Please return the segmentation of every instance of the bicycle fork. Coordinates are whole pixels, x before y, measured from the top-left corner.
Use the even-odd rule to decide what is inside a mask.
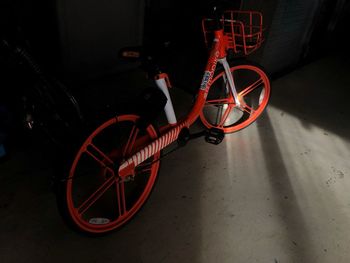
[[[218,60],[223,66],[225,71],[225,75],[228,82],[228,83],[236,104],[239,108],[241,108],[241,104],[240,103],[234,82],[233,77],[230,70],[230,67],[227,61],[226,57],[223,58]]]

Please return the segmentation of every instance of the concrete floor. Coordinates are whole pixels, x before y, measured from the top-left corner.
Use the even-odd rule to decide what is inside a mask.
[[[18,148],[11,160],[0,165],[0,226],[0,262],[191,262],[247,262],[296,263],[350,262],[350,113],[348,99],[350,92],[350,67],[348,61],[333,56],[325,58],[297,70],[273,82],[273,92],[268,110],[257,122],[244,130],[226,137],[223,143],[218,146],[208,145],[201,138],[163,160],[158,182],[150,199],[143,209],[130,224],[113,234],[99,238],[85,238],[71,231],[63,223],[56,209],[55,199],[50,187],[51,168],[46,161],[46,155],[23,146]],[[181,98],[181,109],[191,102],[191,97],[180,91],[173,90],[177,98]]]

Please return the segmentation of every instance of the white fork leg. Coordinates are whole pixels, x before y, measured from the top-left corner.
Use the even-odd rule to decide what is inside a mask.
[[[227,76],[228,83],[232,92],[235,102],[235,104],[239,107],[241,107],[240,102],[238,98],[238,94],[236,90],[232,74],[230,70],[230,67],[226,59],[227,58],[224,58],[219,60],[219,62],[223,65],[225,72],[226,78]]]
[[[173,125],[177,123],[177,121],[173,106],[171,99],[166,82],[164,78],[160,78],[160,79],[155,80],[157,86],[164,94],[167,98],[167,102],[164,108],[168,123]]]
[[[227,79],[226,74],[223,75],[223,79],[225,86],[225,93],[226,91],[225,95],[228,95],[230,91],[229,85]]]

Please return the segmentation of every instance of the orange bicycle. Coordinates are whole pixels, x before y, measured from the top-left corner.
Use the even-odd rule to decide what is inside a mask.
[[[157,88],[153,93],[145,93],[144,97],[147,104],[140,113],[118,115],[105,122],[89,135],[76,154],[68,173],[61,183],[58,200],[64,215],[69,224],[79,231],[94,235],[107,233],[124,225],[139,211],[149,196],[157,177],[161,158],[161,150],[176,141],[182,144],[195,137],[204,136],[207,142],[217,144],[223,140],[224,134],[234,132],[246,127],[255,121],[267,106],[270,94],[270,85],[269,78],[261,67],[245,60],[228,63],[226,58],[228,50],[246,55],[260,47],[263,41],[262,17],[261,13],[252,11],[226,11],[209,19],[204,19],[202,23],[205,41],[211,47],[209,57],[194,105],[186,117],[177,120],[168,90],[170,83],[167,74],[158,70],[153,74]],[[149,114],[153,104],[157,104],[156,111],[164,108],[168,123],[157,130],[151,123],[155,114]],[[202,133],[191,134],[189,129],[199,116],[206,129]],[[122,54],[126,56],[138,57],[140,53],[135,49],[125,49]]]

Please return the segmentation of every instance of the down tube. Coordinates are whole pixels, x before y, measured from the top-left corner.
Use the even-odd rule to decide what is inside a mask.
[[[205,103],[206,97],[207,97],[209,88],[211,84],[219,57],[220,51],[219,53],[219,48],[220,42],[216,40],[214,45],[211,51],[205,71],[202,80],[199,91],[198,90],[197,98],[193,107],[188,115],[186,122],[187,122],[189,126],[193,124],[195,122],[199,115]]]

